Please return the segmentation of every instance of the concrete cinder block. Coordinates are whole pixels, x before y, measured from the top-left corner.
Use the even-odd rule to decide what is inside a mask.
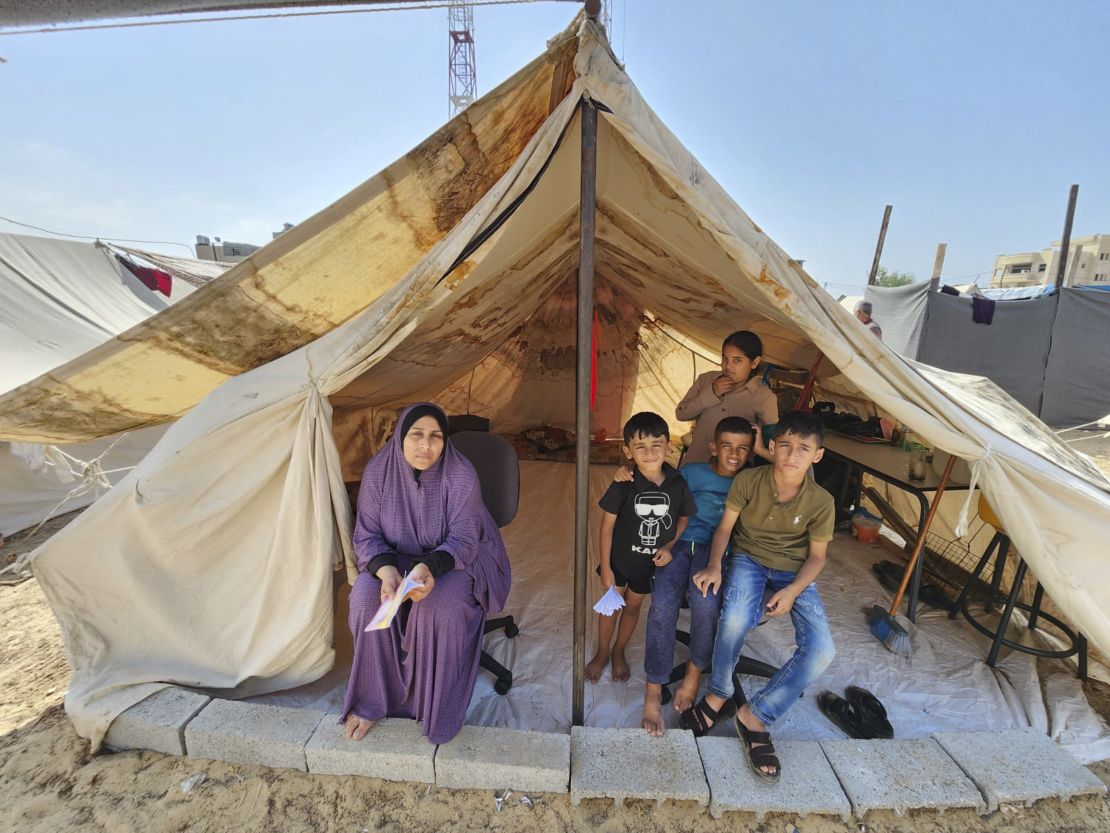
[[[1054,797],[1064,800],[1081,794],[1105,794],[1106,788],[1100,779],[1080,764],[1046,735],[1032,728],[992,732],[958,733],[937,733],[932,736],[978,787],[986,799],[988,811],[993,812],[1003,802],[1021,802],[1030,807],[1038,799]]]
[[[304,747],[324,715],[317,711],[216,699],[204,708],[185,728],[185,740],[187,755],[237,763],[255,764],[307,771]]]
[[[861,817],[871,809],[890,809],[900,816],[910,809],[929,808],[941,811],[950,808],[971,808],[985,813],[984,799],[976,786],[933,739],[914,739],[910,740],[825,740],[819,742],[848,797],[856,815]]]
[[[470,726],[464,726],[451,742],[439,746],[435,759],[435,778],[438,786],[459,789],[491,789],[501,791],[507,788],[522,792],[544,792],[563,793],[567,792],[570,773],[570,735],[563,734]]]
[[[347,738],[336,713],[328,713],[319,724],[304,749],[309,773],[339,775],[356,775],[394,781],[435,783],[435,764],[436,747],[423,736],[419,723],[411,719],[391,718],[380,719],[361,741],[353,741]]]
[[[571,801],[576,805],[586,798],[611,798],[619,805],[627,798],[654,800],[660,804],[667,799],[694,801],[703,807],[707,806],[710,797],[695,739],[689,731],[669,729],[663,737],[651,737],[641,729],[596,728],[574,726],[571,735]]]
[[[767,782],[753,772],[747,760],[739,739],[724,737],[704,737],[696,739],[710,790],[710,813],[717,819],[726,811],[754,812],[761,823],[767,813],[815,814],[834,815],[846,820],[851,816],[851,805],[823,751],[817,742],[779,741],[774,744],[781,763],[782,771],[778,782]]]
[[[186,755],[184,734],[185,726],[211,701],[210,697],[180,688],[171,686],[154,693],[117,716],[110,726],[104,742],[107,746],[117,749],[146,749],[173,755]]]

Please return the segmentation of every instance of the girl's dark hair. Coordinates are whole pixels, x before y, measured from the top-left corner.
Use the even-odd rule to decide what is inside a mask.
[[[750,331],[742,330],[730,334],[724,341],[722,345],[722,352],[726,346],[732,346],[740,351],[751,360],[762,358],[763,348],[762,342],[758,335]]]

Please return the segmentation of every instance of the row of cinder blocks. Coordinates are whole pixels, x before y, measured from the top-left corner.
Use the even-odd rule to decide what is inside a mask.
[[[524,792],[567,792],[570,768],[570,739],[568,735],[467,726],[449,743],[438,747],[427,742],[415,720],[391,719],[379,720],[368,737],[358,742],[347,739],[336,715],[310,710],[208,698],[187,690],[170,687],[155,694],[115,718],[104,741],[114,749],[150,749],[164,753],[336,775],[359,775],[395,781],[434,783],[447,788],[510,788]]]
[[[723,737],[694,738],[689,732],[673,730],[656,739],[637,729],[574,728],[569,735],[467,726],[449,743],[437,747],[426,742],[416,721],[383,719],[362,742],[347,740],[335,714],[209,698],[183,689],[167,688],[129,709],[112,723],[105,743],[116,748],[145,748],[172,754],[295,769],[320,774],[369,776],[388,780],[433,783],[446,788],[556,792],[570,791],[572,803],[591,798],[695,801],[716,816],[733,809],[758,815],[776,812],[862,816],[871,809],[968,808],[992,812],[1000,804],[1105,792],[1103,782],[1036,730],[939,734],[924,740],[779,742],[784,775],[776,785],[763,782],[748,767],[737,739]]]

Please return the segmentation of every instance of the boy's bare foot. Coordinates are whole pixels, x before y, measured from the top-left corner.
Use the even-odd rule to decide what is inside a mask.
[[[345,733],[348,738],[357,741],[361,740],[372,728],[376,721],[366,720],[354,714],[349,714],[345,723]]]
[[[767,732],[766,727],[759,719],[755,717],[746,703],[737,711],[737,719],[742,723],[744,727],[753,732]],[[769,776],[774,776],[778,774],[778,768],[764,765],[759,767],[760,771]],[[773,747],[769,750],[765,750],[768,744],[754,743],[752,746],[752,753],[762,750],[774,752]]]
[[[630,669],[625,657],[623,649],[617,649],[613,651],[612,660],[612,677],[614,681],[622,682],[630,680]]]
[[[682,682],[675,690],[673,701],[675,711],[682,712],[691,708],[696,700],[700,685],[701,677],[701,670],[691,662],[687,662],[685,677]]]
[[[647,683],[645,687],[645,695],[641,727],[651,736],[660,737],[665,734],[666,728],[661,714],[662,700],[662,687],[658,684]]]
[[[599,651],[590,661],[586,666],[584,672],[584,676],[587,681],[591,683],[596,683],[600,678],[602,672],[609,661],[609,655]]]

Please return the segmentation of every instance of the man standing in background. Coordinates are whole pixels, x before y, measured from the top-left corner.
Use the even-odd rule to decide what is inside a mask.
[[[882,340],[882,332],[881,328],[878,324],[871,316],[873,307],[871,302],[867,301],[860,301],[855,308],[855,315],[876,337]]]

